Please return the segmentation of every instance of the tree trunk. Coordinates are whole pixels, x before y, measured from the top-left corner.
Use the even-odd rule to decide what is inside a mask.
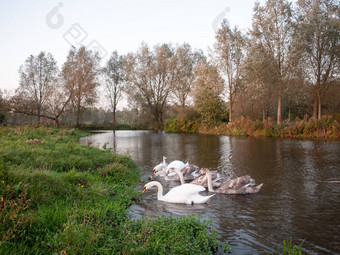
[[[76,118],[76,127],[79,128],[80,126],[80,111],[81,110],[77,109]]]
[[[115,132],[116,128],[116,110],[114,106],[113,113],[113,129]]]
[[[281,104],[282,96],[283,95],[279,94],[278,101],[277,117],[277,124],[280,125],[281,123]]]
[[[264,123],[265,119],[265,110],[263,106],[262,111],[262,120]]]
[[[317,94],[316,92],[314,98],[313,113],[312,118],[317,119],[317,110],[318,106],[317,108],[318,104],[318,99]]]
[[[59,121],[57,116],[53,121],[54,125],[55,128],[59,128],[60,126]]]
[[[229,106],[229,122],[232,122],[232,103],[230,99]]]
[[[317,91],[317,95],[318,101],[317,99],[318,105],[318,120],[321,120],[321,101],[320,90]]]
[[[163,119],[163,113],[164,112],[160,111],[160,122],[161,128],[162,130],[164,126]]]
[[[77,101],[77,106],[76,121],[76,127],[79,128],[80,126],[80,116],[81,110],[80,97],[78,97],[77,99],[78,103]]]
[[[290,122],[291,118],[291,107],[289,104],[288,118],[288,124]]]
[[[318,120],[321,120],[321,115],[322,117],[321,110],[321,99],[320,92],[319,90],[317,94],[318,100]]]
[[[38,106],[38,117],[37,115],[38,119],[38,123],[40,124],[41,120],[41,106]]]

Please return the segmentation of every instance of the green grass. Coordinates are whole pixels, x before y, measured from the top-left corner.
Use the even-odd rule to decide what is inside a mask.
[[[144,254],[206,254],[215,252],[218,245],[217,234],[211,228],[210,224],[195,217],[161,217],[154,219],[131,220],[128,216],[128,207],[136,201],[142,194],[133,187],[139,182],[141,176],[139,168],[130,158],[78,144],[79,138],[88,134],[71,129],[56,129],[40,127],[23,126],[14,128],[10,127],[0,127],[0,254],[125,254],[129,253]]]
[[[98,130],[113,130],[113,127],[111,123],[109,124],[101,124],[103,125],[97,124],[85,124],[81,125],[80,129],[85,131]],[[134,128],[128,124],[122,123],[118,123],[120,124],[116,124],[115,130],[133,130]]]
[[[291,238],[289,241],[283,240],[283,251],[279,254],[286,255],[300,255],[302,254],[301,250],[302,246],[300,244],[298,247],[293,245],[292,242]]]

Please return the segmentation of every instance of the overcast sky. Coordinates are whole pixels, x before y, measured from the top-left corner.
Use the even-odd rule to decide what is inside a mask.
[[[227,18],[232,26],[237,26],[245,31],[251,27],[252,12],[255,4],[255,0],[169,0],[165,1],[159,0],[126,0],[122,1],[88,0],[70,0],[54,1],[32,0],[28,1],[20,0],[0,0],[0,89],[13,89],[18,87],[19,81],[18,69],[29,55],[37,55],[40,51],[51,52],[60,67],[64,63],[71,44],[78,46],[83,45],[99,50],[103,57],[102,64],[106,62],[112,51],[117,50],[119,54],[125,54],[129,52],[134,52],[139,48],[142,40],[150,46],[161,43],[181,44],[186,41],[194,48],[199,48],[206,52],[214,43],[215,30],[222,19]]]

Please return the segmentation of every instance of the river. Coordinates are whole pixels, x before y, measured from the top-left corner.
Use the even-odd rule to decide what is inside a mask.
[[[198,214],[205,220],[211,220],[213,226],[220,235],[222,241],[227,240],[232,249],[232,254],[261,254],[282,252],[279,248],[283,240],[292,240],[293,244],[302,244],[302,251],[309,254],[340,254],[340,183],[323,182],[331,178],[340,178],[340,142],[310,141],[269,138],[216,136],[211,135],[173,134],[151,131],[116,131],[114,136],[112,131],[96,133],[81,139],[81,143],[86,144],[90,143],[95,146],[110,148],[116,153],[128,155],[143,168],[144,181],[137,188],[141,190],[148,177],[152,172],[153,167],[161,162],[163,155],[167,157],[168,163],[175,159],[180,160],[218,171],[228,179],[248,174],[252,176],[258,184],[263,183],[263,187],[257,194],[245,195],[231,195],[217,194],[205,205],[180,205],[157,202],[155,190],[147,190],[140,202],[130,208],[130,214],[132,218],[139,218],[146,215],[151,217],[166,214],[172,214],[176,216]]]

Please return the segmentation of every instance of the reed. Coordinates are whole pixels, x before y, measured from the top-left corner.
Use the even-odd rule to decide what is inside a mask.
[[[340,124],[330,116],[323,116],[320,121],[312,118],[309,119],[306,117],[302,119],[296,118],[293,122],[284,121],[281,125],[277,125],[273,119],[269,118],[263,121],[255,120],[255,121],[248,118],[241,117],[230,123],[221,122],[217,124],[211,125],[198,120],[178,121],[176,118],[170,119],[166,122],[164,129],[167,132],[177,132],[194,133],[236,136],[258,136],[275,137],[288,138],[311,139],[319,139],[317,138],[335,140],[340,139]]]

